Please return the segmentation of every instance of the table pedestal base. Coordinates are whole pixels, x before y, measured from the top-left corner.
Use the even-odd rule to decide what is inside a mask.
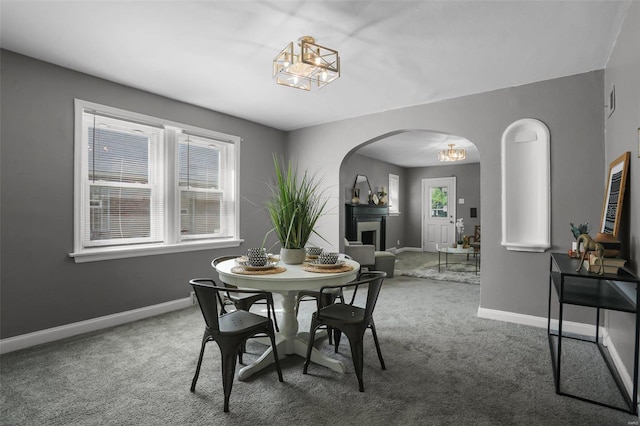
[[[309,339],[309,333],[305,332],[297,333],[298,325],[295,309],[295,305],[297,292],[284,292],[282,293],[283,318],[280,326],[281,332],[276,334],[276,346],[280,360],[284,358],[288,355],[298,355],[306,359],[307,350]],[[238,375],[238,380],[244,380],[275,362],[272,347],[269,347],[256,361],[240,369]],[[313,347],[311,354],[311,361],[318,364],[340,373],[344,373],[346,370],[345,364],[340,361],[326,356]],[[263,343],[270,345],[269,338],[259,339]]]
[[[298,355],[305,358],[308,344],[308,338],[309,332],[301,333],[292,340],[288,341],[281,339],[275,343],[280,359],[284,358],[288,355]],[[238,375],[239,380],[247,379],[257,372],[274,363],[273,350],[270,346],[256,361],[240,369]],[[346,372],[346,368],[343,362],[327,357],[315,348],[313,348],[311,354],[311,361],[318,364],[340,373]],[[289,352],[286,349],[293,346],[293,351]]]

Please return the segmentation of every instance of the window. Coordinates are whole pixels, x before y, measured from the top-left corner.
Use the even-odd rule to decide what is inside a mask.
[[[78,262],[239,245],[237,192],[236,173],[240,138],[87,102],[76,99],[75,196],[75,224],[74,251],[71,255]]]
[[[399,190],[399,176],[394,174],[389,174],[389,214],[400,214],[399,205],[400,207]]]
[[[448,187],[430,187],[430,206],[431,204],[430,213],[430,218],[446,218],[448,215]]]

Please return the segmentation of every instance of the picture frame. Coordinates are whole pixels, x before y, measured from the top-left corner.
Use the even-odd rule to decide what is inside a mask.
[[[606,186],[600,226],[600,232],[613,235],[616,238],[620,226],[622,209],[630,159],[630,152],[625,152],[610,164]]]

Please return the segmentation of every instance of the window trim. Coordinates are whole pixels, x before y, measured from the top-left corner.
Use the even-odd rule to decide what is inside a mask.
[[[74,251],[68,254],[77,263],[192,251],[231,247],[238,247],[244,240],[240,238],[240,207],[238,175],[240,166],[241,138],[236,136],[175,122],[83,100],[75,98],[74,103],[74,234]],[[83,179],[88,172],[86,163],[83,159],[83,114],[87,109],[118,118],[137,122],[150,126],[171,130],[165,138],[164,148],[165,152],[164,176],[165,190],[164,194],[166,214],[164,226],[165,242],[137,246],[83,247],[82,237],[84,216],[78,213],[87,205],[86,195],[83,189]],[[230,175],[233,196],[234,222],[230,238],[225,238],[190,240],[181,240],[179,235],[174,235],[179,226],[179,212],[176,204],[177,188],[177,141],[177,131],[213,139],[220,142],[233,144],[234,148],[233,171]]]

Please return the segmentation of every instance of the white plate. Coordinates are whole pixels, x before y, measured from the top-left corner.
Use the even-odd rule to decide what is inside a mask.
[[[313,266],[318,268],[335,269],[342,267],[345,263],[346,262],[342,260],[338,260],[335,264],[323,264],[316,261],[309,262],[309,264]]]
[[[266,270],[271,269],[276,267],[277,263],[278,262],[271,262],[266,264],[268,265],[260,266],[253,266],[248,263],[248,262],[240,261],[242,262],[236,262],[241,266],[246,270]]]

